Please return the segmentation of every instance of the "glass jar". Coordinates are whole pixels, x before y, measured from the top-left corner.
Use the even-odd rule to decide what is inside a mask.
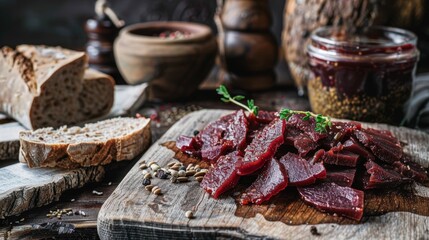
[[[309,65],[313,74],[308,84],[308,91],[311,107],[314,112],[338,118],[375,122],[399,123],[403,115],[403,105],[410,96],[419,53],[416,47],[417,37],[411,32],[397,28],[383,27],[371,27],[362,33],[352,35],[343,33],[332,27],[323,27],[314,31],[311,36],[311,41],[308,46]]]

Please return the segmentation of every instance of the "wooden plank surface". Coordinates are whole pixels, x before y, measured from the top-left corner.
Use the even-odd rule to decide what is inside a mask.
[[[224,237],[244,238],[255,237],[259,238],[298,239],[308,239],[314,237],[314,228],[311,232],[311,224],[292,225],[279,221],[269,221],[264,218],[265,214],[257,212],[246,217],[237,216],[237,206],[233,197],[227,196],[217,200],[210,198],[199,186],[195,181],[184,184],[173,184],[166,180],[156,179],[152,181],[162,189],[163,195],[157,196],[146,191],[142,185],[142,175],[137,163],[130,171],[103,205],[99,213],[97,226],[100,239],[128,239],[151,238],[181,239],[187,237],[211,238]],[[391,212],[380,216],[368,217],[364,222],[356,224],[347,224],[325,223],[316,225],[319,235],[317,239],[424,239],[429,238],[429,217],[407,212]],[[173,159],[174,152],[159,145],[169,141],[173,141],[181,134],[192,135],[193,131],[202,129],[207,123],[228,112],[220,110],[202,110],[186,116],[177,123],[143,155],[140,161],[155,161],[164,166]],[[429,135],[418,131],[379,124],[366,125],[392,131],[405,144],[405,151],[411,154],[414,160],[428,167]],[[426,186],[415,185],[415,193],[424,198],[429,197],[429,190]],[[272,203],[260,206],[266,214],[276,210],[276,205]],[[189,210],[195,211],[195,219],[185,218],[185,212]],[[326,215],[327,220],[336,216]],[[296,214],[300,214],[298,208]]]
[[[81,187],[90,182],[96,182],[101,181],[104,176],[104,166],[75,169],[77,170],[66,170],[46,168],[29,169],[26,164],[18,163],[4,167],[0,168],[0,218],[4,218],[10,216],[19,214],[35,207],[39,207],[58,200],[62,193],[68,190]]]

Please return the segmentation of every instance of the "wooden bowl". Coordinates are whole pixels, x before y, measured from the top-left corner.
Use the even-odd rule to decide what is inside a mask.
[[[137,84],[145,82],[149,82],[148,91],[148,96],[150,100],[160,99],[161,100],[176,100],[190,96],[204,79],[213,67],[217,50],[217,45],[216,40],[209,27],[199,24],[183,22],[149,22],[131,25],[122,29],[114,44],[114,54],[119,69],[126,82],[130,84]],[[184,38],[160,38],[159,34],[168,31],[172,32],[177,31],[190,34]]]

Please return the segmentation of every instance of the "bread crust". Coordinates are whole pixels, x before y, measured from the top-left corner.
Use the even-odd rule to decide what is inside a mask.
[[[20,133],[20,154],[19,158],[20,162],[26,163],[30,168],[35,167],[56,167],[69,169],[81,167],[87,167],[92,166],[105,165],[115,161],[132,160],[148,148],[151,143],[151,139],[150,120],[142,118],[143,124],[141,128],[135,129],[129,134],[112,137],[104,141],[82,142],[63,143],[57,142],[53,143],[49,143],[43,140],[37,141],[30,139],[31,131],[24,131]],[[41,140],[47,134],[40,134]],[[62,131],[60,130],[55,130],[49,129],[49,131]],[[101,124],[105,121],[102,121],[96,124]]]
[[[113,105],[114,91],[114,82],[111,77],[94,70],[85,70],[87,65],[87,58],[85,52],[79,52],[56,47],[21,45],[14,50],[8,47],[2,47],[0,58],[0,83],[4,82],[0,91],[0,111],[6,113],[18,121],[28,129],[35,129],[43,127],[57,127],[67,124],[74,124],[102,116],[108,113]]]

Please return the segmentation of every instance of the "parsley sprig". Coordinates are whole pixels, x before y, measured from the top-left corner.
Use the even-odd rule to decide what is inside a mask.
[[[245,99],[245,97],[241,95],[239,95],[232,97],[231,96],[227,89],[224,85],[220,85],[216,90],[217,93],[222,96],[221,100],[224,102],[230,102],[235,104],[245,109],[252,114],[254,114],[256,117],[258,114],[259,109],[256,105],[255,107],[254,101],[253,99],[247,100],[247,106],[240,102],[241,100]]]
[[[315,127],[315,131],[321,133],[323,133],[327,132],[327,128],[332,126],[332,124],[331,120],[329,116],[325,116],[321,114],[315,114],[311,112],[307,111],[300,111],[288,109],[287,108],[285,109],[281,109],[279,114],[281,119],[289,120],[292,115],[295,114],[304,114],[306,115],[302,118],[304,121],[308,121],[312,116],[314,118],[316,123]]]

